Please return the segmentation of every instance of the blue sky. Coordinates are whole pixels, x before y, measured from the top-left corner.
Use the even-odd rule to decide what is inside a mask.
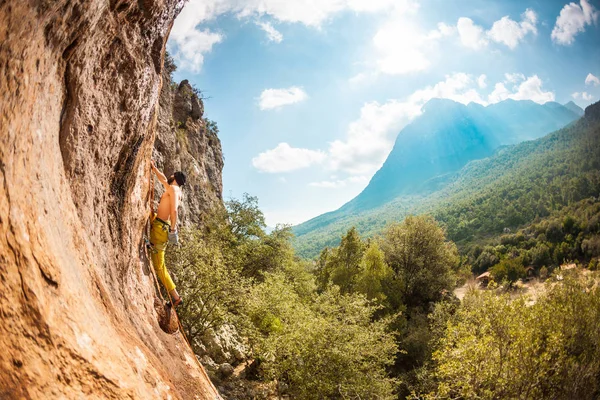
[[[421,106],[431,98],[442,97],[465,103],[473,101],[486,105],[509,98],[566,103],[571,100],[584,107],[600,98],[600,52],[599,7],[598,0],[564,1],[418,0],[189,0],[172,28],[168,48],[179,66],[174,79],[188,79],[206,95],[205,116],[218,124],[225,158],[224,197],[239,197],[245,192],[258,196],[269,226],[279,223],[298,223],[337,208],[357,195],[384,161],[399,131],[421,112]]]

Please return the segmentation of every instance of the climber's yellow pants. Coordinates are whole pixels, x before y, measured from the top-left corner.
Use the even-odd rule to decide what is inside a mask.
[[[165,261],[165,252],[168,241],[168,233],[170,226],[169,222],[164,221],[158,218],[154,217],[152,221],[150,236],[150,242],[152,243],[151,256],[153,265],[158,276],[168,292],[170,292],[176,287],[166,268]]]

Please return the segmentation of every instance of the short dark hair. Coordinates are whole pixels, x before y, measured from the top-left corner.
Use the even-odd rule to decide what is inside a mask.
[[[185,185],[186,181],[186,177],[184,173],[180,171],[178,171],[174,173],[174,176],[175,180],[180,187],[182,187]]]

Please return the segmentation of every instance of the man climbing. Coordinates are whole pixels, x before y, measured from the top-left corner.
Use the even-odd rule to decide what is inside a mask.
[[[152,245],[151,258],[156,272],[159,278],[169,293],[173,305],[177,306],[183,303],[183,300],[176,290],[175,285],[168,272],[165,265],[165,251],[168,243],[174,244],[178,244],[177,221],[177,211],[182,195],[181,189],[185,184],[186,178],[183,172],[175,172],[172,176],[167,179],[165,175],[157,169],[153,161],[151,161],[151,168],[165,188],[165,191],[161,197],[157,212],[152,214],[151,221],[151,226],[150,241]]]

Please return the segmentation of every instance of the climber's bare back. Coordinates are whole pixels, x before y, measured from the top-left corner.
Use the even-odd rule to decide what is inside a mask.
[[[165,221],[170,221],[171,212],[172,208],[172,202],[175,201],[174,208],[177,209],[181,198],[181,190],[178,186],[174,185],[169,185],[169,188],[165,191],[161,197],[158,207],[157,213],[157,217]]]

